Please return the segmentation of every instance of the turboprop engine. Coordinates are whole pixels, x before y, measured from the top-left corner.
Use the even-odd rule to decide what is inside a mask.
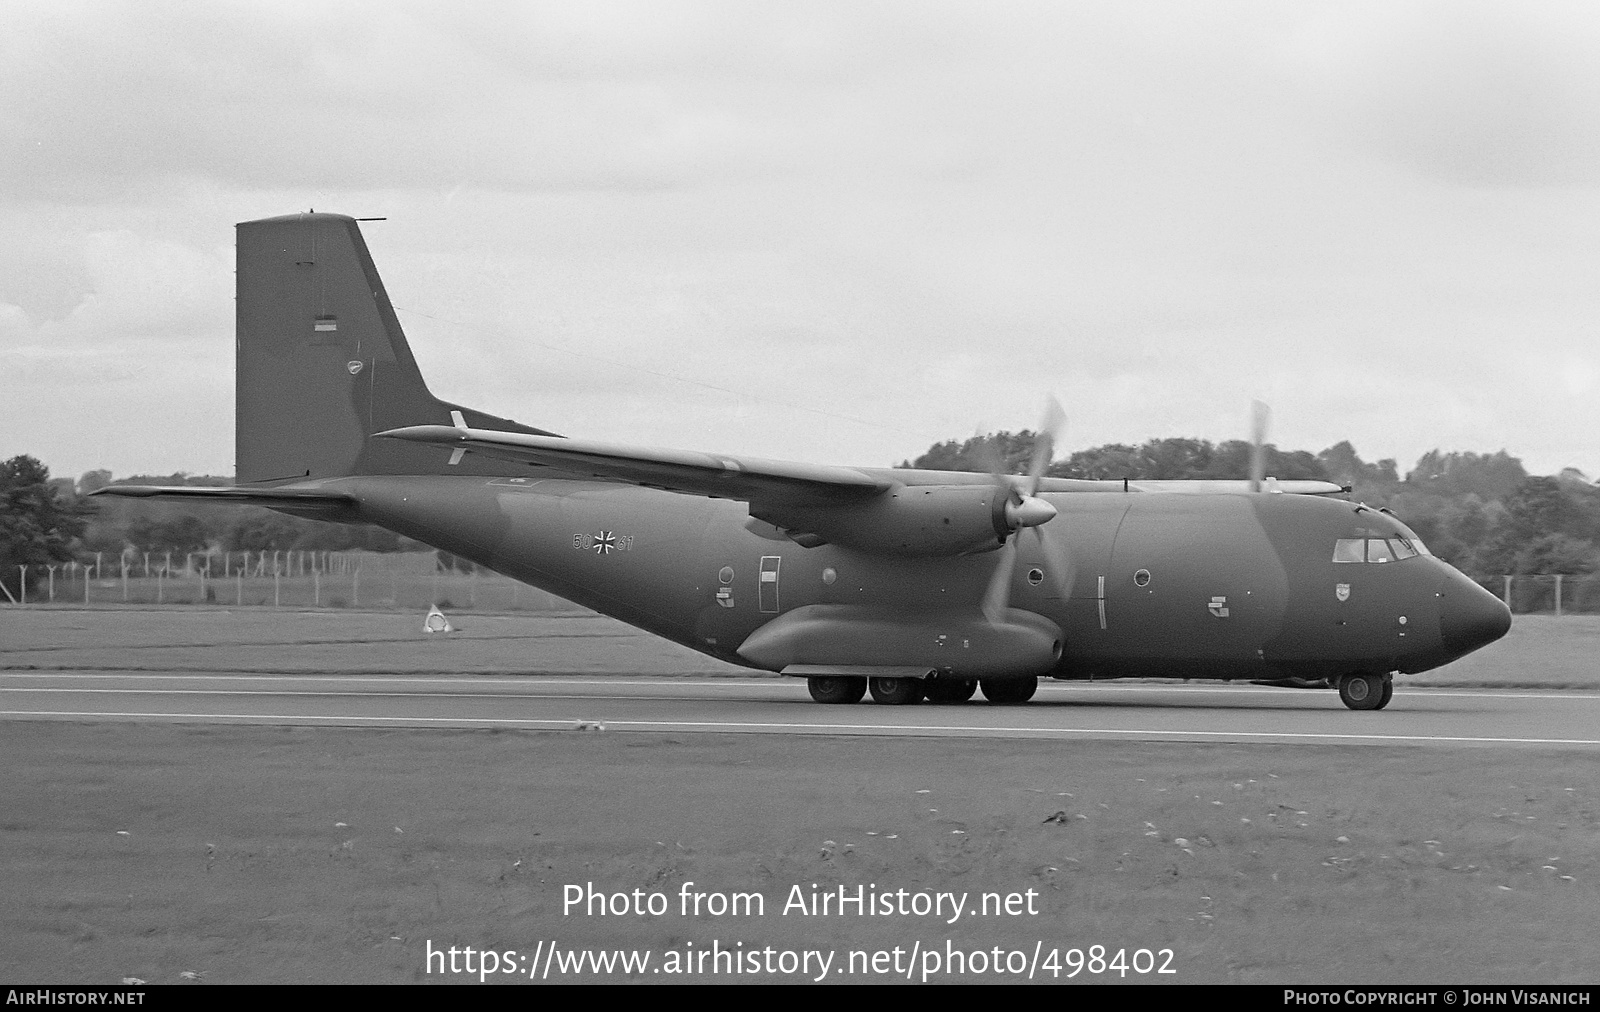
[[[870,553],[917,556],[950,556],[998,550],[1015,531],[1044,524],[1057,515],[1050,503],[1001,483],[897,487],[865,503],[842,506],[763,508],[751,507],[754,516],[782,528],[802,544],[832,543]]]

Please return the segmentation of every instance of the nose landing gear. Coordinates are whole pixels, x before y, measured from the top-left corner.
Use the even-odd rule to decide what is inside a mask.
[[[1364,672],[1355,672],[1342,676],[1338,681],[1338,689],[1341,700],[1348,708],[1355,710],[1376,710],[1384,708],[1392,698],[1393,688],[1391,676]]]

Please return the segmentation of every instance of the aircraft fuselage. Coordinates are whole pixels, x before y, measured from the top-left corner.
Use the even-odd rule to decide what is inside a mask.
[[[1452,567],[1426,554],[1384,563],[1332,562],[1337,539],[1413,536],[1391,517],[1341,500],[1295,495],[1041,492],[1055,507],[1072,562],[1068,593],[1033,540],[1021,539],[1009,606],[1051,620],[1063,634],[1054,677],[1324,678],[1354,671],[1422,671],[1447,662],[1504,632],[1499,603]],[[803,547],[771,525],[750,517],[746,504],[597,481],[427,475],[342,478],[325,483],[356,498],[362,517],[725,661],[759,667],[736,651],[753,632],[782,615],[815,605],[844,605],[904,618],[905,635],[922,637],[971,627],[996,564],[997,552],[930,558],[872,554],[832,544]]]

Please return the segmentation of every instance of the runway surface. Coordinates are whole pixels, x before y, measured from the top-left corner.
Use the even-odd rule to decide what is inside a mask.
[[[1388,709],[1378,712],[1349,711],[1332,691],[1203,684],[1046,683],[1029,705],[999,707],[978,701],[957,705],[822,705],[811,702],[803,681],[753,678],[673,679],[537,677],[339,676],[111,673],[86,671],[0,674],[0,719],[346,726],[562,729],[884,736],[922,736],[1288,743],[1600,747],[1600,693],[1398,689]]]

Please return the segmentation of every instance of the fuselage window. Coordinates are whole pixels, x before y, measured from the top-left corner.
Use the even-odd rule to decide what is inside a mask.
[[[1336,563],[1360,563],[1364,561],[1364,539],[1352,538],[1341,538],[1336,541],[1332,561]]]
[[[1382,539],[1373,538],[1367,540],[1367,553],[1366,558],[1368,563],[1386,563],[1394,560],[1387,542]]]
[[[1396,561],[1415,557],[1418,553],[1409,540],[1404,538],[1392,538],[1387,541]]]

